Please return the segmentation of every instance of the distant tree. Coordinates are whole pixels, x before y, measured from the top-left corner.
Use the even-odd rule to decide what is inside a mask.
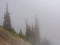
[[[17,34],[15,30],[13,29],[15,28],[11,28],[10,32],[15,33],[13,34]]]
[[[10,31],[11,29],[11,21],[10,16],[8,10],[8,4],[6,2],[6,13],[4,14],[4,18],[3,27],[8,30]]]
[[[31,32],[30,27],[27,23],[27,20],[26,22],[26,39],[28,40],[30,36],[30,30]]]
[[[19,35],[22,39],[23,36],[22,31],[22,29],[20,29]]]
[[[36,17],[35,20],[34,32],[34,38],[33,36],[34,40],[34,44],[32,45],[40,45],[40,34],[39,23],[38,17]]]

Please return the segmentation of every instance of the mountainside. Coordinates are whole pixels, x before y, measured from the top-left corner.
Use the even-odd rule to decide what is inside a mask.
[[[10,32],[7,31],[1,27],[0,28],[0,45],[32,45],[30,43],[20,38],[17,38],[11,35]]]

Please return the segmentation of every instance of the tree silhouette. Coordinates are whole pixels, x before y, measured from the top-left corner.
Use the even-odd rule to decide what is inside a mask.
[[[11,29],[11,21],[10,16],[8,10],[8,4],[6,2],[6,13],[4,14],[4,18],[3,27],[8,30],[10,31]]]
[[[22,39],[23,36],[22,31],[22,29],[20,29],[19,35]]]
[[[26,39],[28,40],[30,36],[30,31],[31,31],[30,27],[27,23],[27,20],[26,23]]]

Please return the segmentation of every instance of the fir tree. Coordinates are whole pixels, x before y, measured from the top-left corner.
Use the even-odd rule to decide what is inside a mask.
[[[28,40],[30,36],[30,27],[27,23],[27,20],[26,23],[26,39]]]
[[[11,21],[10,16],[8,10],[8,4],[6,2],[6,13],[4,14],[4,18],[3,27],[8,30],[10,31],[11,29]]]
[[[19,35],[22,39],[23,34],[22,33],[22,29],[20,29]]]

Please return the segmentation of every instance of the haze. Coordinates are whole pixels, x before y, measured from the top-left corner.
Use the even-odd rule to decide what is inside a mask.
[[[13,27],[15,28],[15,31],[19,32],[20,28],[22,28],[24,33],[25,29],[24,31],[25,28],[26,22],[26,19],[30,25],[31,24],[34,23],[36,15],[37,17],[38,15],[38,18],[40,26],[40,33],[41,31],[40,35],[43,37],[45,37],[49,39],[53,45],[60,45],[60,34],[59,36],[60,32],[60,0],[7,0],[8,4],[8,6],[11,18],[12,26]],[[0,25],[4,24],[3,23],[3,19],[6,6],[6,0],[0,0]]]

